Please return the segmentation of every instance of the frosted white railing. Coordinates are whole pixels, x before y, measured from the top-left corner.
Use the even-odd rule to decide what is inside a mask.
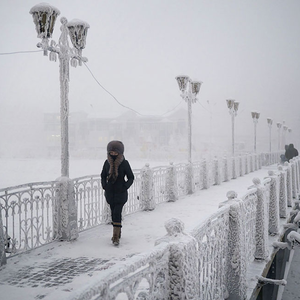
[[[135,180],[128,192],[128,201],[124,207],[124,216],[144,209],[149,210],[154,209],[157,204],[168,201],[175,201],[180,197],[201,189],[207,189],[212,185],[221,183],[259,168],[261,159],[266,163],[278,163],[280,153],[276,154],[242,155],[234,158],[228,157],[215,158],[210,161],[204,159],[199,162],[194,162],[190,169],[188,164],[181,164],[150,168],[149,176],[142,176],[142,170],[134,170]],[[5,235],[10,237],[9,255],[26,251],[50,242],[53,234],[53,209],[58,187],[55,182],[42,182],[40,183],[31,183],[9,188],[0,189],[0,204],[2,221]],[[99,175],[92,175],[73,179],[74,187],[74,194],[78,210],[77,215],[79,232],[110,221],[110,213],[104,197]],[[251,161],[258,161],[255,167]],[[152,179],[151,183],[144,180]]]
[[[55,182],[36,182],[34,183],[26,184],[8,188],[0,189],[0,207],[2,223],[4,228],[4,236],[5,242],[9,243],[8,249],[9,253],[23,252],[40,246],[48,243],[52,241],[52,222],[53,210],[52,210],[55,199]]]
[[[278,218],[287,207],[295,204],[293,214],[300,214],[299,201],[297,200],[299,193],[299,181],[294,180],[300,177],[300,159],[299,157],[286,164],[275,172],[269,172],[267,177],[262,182],[257,178],[253,178],[253,184],[241,198],[237,198],[237,194],[233,190],[227,193],[228,200],[220,204],[220,209],[188,234],[184,232],[184,225],[180,220],[172,219],[166,223],[167,235],[156,242],[155,246],[149,252],[137,255],[125,261],[121,265],[103,272],[85,287],[71,294],[68,299],[79,299],[83,300],[96,299],[108,300],[113,299],[197,299],[201,300],[212,299],[249,299],[247,276],[249,270],[249,266],[255,259],[265,264],[268,253],[269,236],[275,234],[271,232],[274,215]],[[292,181],[296,181],[292,190],[294,197],[289,205],[287,200],[288,194],[281,192],[286,190]],[[298,227],[300,222],[300,217],[296,220]],[[283,177],[287,180],[276,180]],[[291,176],[287,176],[290,172]]]

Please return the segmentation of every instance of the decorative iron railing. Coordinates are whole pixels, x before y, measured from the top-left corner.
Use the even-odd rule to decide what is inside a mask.
[[[74,184],[75,197],[77,205],[78,219],[78,226],[80,231],[96,226],[106,221],[107,215],[107,209],[105,205],[103,189],[101,187],[101,180],[99,175],[93,175],[91,176],[86,176],[78,178],[73,180]]]
[[[165,195],[166,189],[166,178],[167,168],[169,167],[163,166],[158,166],[160,167],[155,167],[152,169],[153,171],[154,194],[154,196],[156,205],[157,204],[161,203],[166,201],[166,193]]]
[[[123,209],[123,214],[126,215],[133,213],[134,213],[141,210],[140,199],[141,181],[141,170],[133,170],[134,176],[135,178],[133,184],[128,191],[128,200]]]
[[[17,252],[29,250],[43,245],[52,241],[52,233],[53,229],[52,224],[52,210],[55,199],[55,182],[38,182],[2,189],[0,189],[0,208],[2,216],[2,220],[8,243],[7,251],[13,254]]]
[[[256,227],[257,207],[257,189],[255,188],[251,188],[242,198],[244,205],[244,211],[243,209],[244,216],[245,238],[245,243],[246,261],[248,264],[253,261],[254,257],[256,241],[255,243],[255,230],[252,229]]]
[[[73,300],[98,299],[108,300],[117,299],[152,299],[163,300],[168,299],[170,290],[169,283],[169,275],[168,270],[169,268],[170,244],[163,244],[158,246],[146,253],[136,255],[124,263],[121,263],[109,269],[102,272],[102,276],[103,280],[99,281],[96,285],[93,283],[81,289],[77,289],[76,293],[69,298]],[[148,298],[150,293],[152,298]]]
[[[179,286],[176,299],[181,299],[186,295],[191,299],[223,299],[227,298],[240,299],[249,299],[249,292],[247,288],[250,270],[250,265],[256,259],[263,261],[259,255],[269,249],[265,246],[270,245],[269,236],[263,233],[268,230],[270,214],[266,212],[265,205],[271,201],[279,201],[279,197],[274,199],[270,196],[277,188],[281,190],[282,186],[271,186],[271,178],[266,178],[261,182],[257,177],[253,181],[254,185],[239,200],[235,192],[228,193],[228,200],[222,203],[221,208],[188,234],[181,231],[184,226],[175,226],[175,235],[168,230],[168,234],[151,250],[153,255],[145,254],[140,254],[127,260],[124,266],[108,270],[107,274],[101,274],[101,280],[96,280],[90,285],[71,295],[69,299],[98,299],[109,300],[118,297],[126,299],[171,299],[175,288]],[[279,180],[275,183],[287,186],[287,182]],[[196,267],[192,270],[189,266],[197,260]],[[298,195],[300,191],[296,183],[294,192]],[[189,247],[192,241],[196,241],[196,247]],[[291,175],[295,177],[300,178],[296,173]],[[286,165],[285,172],[291,167]],[[161,269],[155,269],[161,263]],[[300,165],[299,158],[295,165]],[[156,267],[150,270],[151,265]]]
[[[56,182],[53,181],[49,182],[40,182],[21,185],[19,186],[0,189],[0,204],[1,212],[5,234],[10,238],[8,251],[12,254],[21,252],[38,247],[44,244],[51,242],[53,231],[53,208],[55,203],[56,187]],[[233,178],[234,172],[238,176],[243,175],[245,168],[245,173],[257,169],[257,164],[252,163],[257,159],[261,159],[266,163],[273,163],[278,162],[279,153],[270,155],[266,154],[253,157],[255,155],[244,155],[233,159],[230,157],[216,158],[212,161],[204,160],[200,162],[196,162],[192,164],[192,179],[190,178],[188,164],[178,164],[174,166],[176,175],[175,183],[178,196],[180,197],[185,195],[189,192],[187,187],[189,180],[193,180],[194,190],[200,190]],[[99,175],[92,175],[73,179],[74,185],[74,192],[78,210],[78,226],[80,231],[105,223],[109,222],[110,218],[110,210],[106,203]],[[155,202],[157,204],[170,200],[167,196],[166,177],[171,166],[156,167],[152,169],[153,173],[153,186]],[[134,170],[135,179],[133,184],[129,190],[128,201],[124,207],[123,214],[127,215],[141,210],[141,170]]]
[[[175,165],[177,177],[177,181],[178,195],[179,197],[187,194],[186,179],[187,165],[182,163],[180,164]]]
[[[224,299],[226,292],[226,277],[228,266],[228,245],[229,223],[229,207],[225,207],[209,217],[206,221],[194,229],[191,233],[193,237],[197,240],[199,246],[197,255],[198,259],[198,277],[200,289],[199,300],[212,299]]]

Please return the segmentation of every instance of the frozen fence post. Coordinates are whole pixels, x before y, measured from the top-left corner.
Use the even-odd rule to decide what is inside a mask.
[[[254,255],[255,259],[262,260],[266,259],[268,255],[268,218],[267,201],[265,193],[265,189],[261,184],[261,182],[259,178],[254,178],[253,181],[254,184],[257,189],[257,205],[256,228],[256,235],[255,233],[256,247],[255,253]]]
[[[278,178],[274,173],[272,170],[268,171],[269,178],[271,179],[270,186],[269,208],[269,234],[273,236],[279,233],[279,200],[277,192]]]
[[[258,165],[257,154],[254,154],[254,170],[255,172],[258,168]]]
[[[285,162],[284,165],[286,172],[287,196],[287,201],[288,207],[292,207],[292,176],[291,165],[287,162]]]
[[[299,193],[299,183],[300,185],[299,180],[299,158],[297,157],[294,158],[295,167],[296,177],[295,175],[296,179],[296,188],[298,195]]]
[[[156,204],[155,202],[154,191],[153,172],[151,168],[150,169],[149,164],[146,164],[141,170],[141,179],[140,198],[141,206],[142,210],[146,211],[150,211],[155,209]]]
[[[201,164],[202,174],[203,189],[208,189],[209,187],[208,169],[207,164],[207,160],[205,159],[203,159]]]
[[[236,161],[235,157],[232,157],[232,179],[236,179],[237,177],[236,162]]]
[[[214,169],[215,183],[216,185],[220,185],[221,183],[221,175],[219,162],[218,158],[214,158]]]
[[[178,195],[177,178],[177,174],[176,169],[172,162],[171,162],[169,167],[167,168],[166,181],[166,200],[169,202],[175,202],[177,199],[178,201]]]
[[[78,231],[77,208],[77,204],[75,200],[74,185],[73,181],[67,177],[61,177],[57,179],[55,201],[53,217],[53,238],[56,239],[69,241],[74,240],[78,238]]]
[[[239,156],[239,160],[240,164],[239,162],[240,170],[240,176],[242,176],[246,173],[244,173],[243,163],[243,159],[242,155]]]
[[[5,265],[7,261],[6,259],[5,248],[6,239],[6,235],[4,235],[4,229],[2,219],[2,214],[0,209],[0,266]]]
[[[248,174],[249,172],[249,161],[247,153],[244,157],[245,161],[245,174]]]
[[[282,166],[278,166],[279,174],[279,214],[280,218],[286,218],[287,216],[287,197],[286,178],[286,172],[283,171],[283,167]]]
[[[250,172],[253,172],[254,171],[253,164],[253,156],[254,155],[250,154]]]
[[[246,299],[246,264],[245,241],[244,222],[243,209],[242,211],[243,202],[237,199],[237,193],[233,191],[229,191],[226,196],[227,196],[228,200],[224,202],[220,203],[219,207],[228,204],[230,205],[229,216],[229,225],[228,248],[228,273],[226,274],[227,278],[227,287],[229,295],[228,299],[235,300],[241,300]]]
[[[294,159],[289,160],[291,161],[291,167],[292,173],[291,171],[292,177],[292,196],[295,200],[297,198],[297,194],[296,179],[296,171]]]
[[[194,182],[193,169],[193,165],[192,163],[188,163],[186,166],[185,181],[187,194],[193,194],[194,192]]]
[[[223,157],[224,171],[224,180],[225,182],[229,180],[229,173],[228,162],[227,157]]]
[[[257,159],[258,157],[258,169],[261,169],[262,165],[261,155],[258,154]]]
[[[199,299],[200,295],[199,287],[198,266],[197,243],[196,239],[188,234],[184,233],[184,223],[178,219],[172,218],[165,223],[165,227],[167,231],[167,235],[164,237],[156,241],[155,245],[165,242],[170,243],[169,269],[170,279],[170,286],[169,290],[170,292],[169,299],[176,300],[186,300],[188,299],[195,300]]]

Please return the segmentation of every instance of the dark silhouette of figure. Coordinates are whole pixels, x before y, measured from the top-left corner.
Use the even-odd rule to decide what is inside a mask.
[[[296,148],[295,149],[293,144],[289,144],[288,148],[285,153],[285,156],[288,162],[289,161],[294,157],[298,156],[298,151]]]
[[[122,211],[123,207],[127,201],[128,197],[128,191],[129,187],[133,184],[134,179],[134,175],[131,168],[129,162],[125,158],[123,154],[124,152],[124,146],[122,142],[114,140],[108,143],[107,148],[107,159],[104,163],[103,168],[101,174],[101,181],[102,187],[105,192],[105,196],[106,200],[110,207],[111,211],[112,222],[113,228],[113,234],[112,241],[114,245],[118,245],[121,236],[122,218]]]

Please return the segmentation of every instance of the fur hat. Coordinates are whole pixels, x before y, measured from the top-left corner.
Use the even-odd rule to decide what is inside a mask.
[[[107,146],[107,152],[109,153],[110,151],[114,151],[118,153],[119,154],[123,154],[124,152],[124,145],[121,141],[113,140],[114,141],[109,142]]]

